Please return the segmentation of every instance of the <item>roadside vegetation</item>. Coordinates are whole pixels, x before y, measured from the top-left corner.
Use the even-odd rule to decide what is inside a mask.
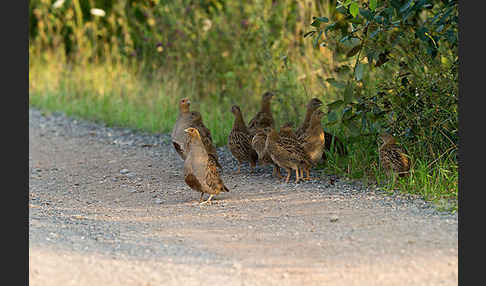
[[[177,101],[183,97],[191,98],[193,109],[200,111],[218,146],[225,145],[233,120],[231,105],[239,104],[246,121],[258,111],[261,94],[270,89],[278,95],[271,105],[277,122],[293,121],[299,126],[303,118],[306,103],[313,97],[319,97],[325,104],[324,110],[327,114],[322,123],[326,130],[340,137],[346,144],[349,153],[344,156],[328,152],[326,163],[320,166],[323,171],[379,185],[384,189],[418,194],[447,210],[457,211],[458,157],[458,106],[457,1],[422,0],[316,1],[233,1],[211,0],[148,1],[38,0],[29,2],[29,101],[31,105],[50,111],[61,110],[71,115],[152,132],[170,132],[177,115]],[[383,131],[392,132],[412,159],[411,176],[393,179],[381,170],[378,162],[377,135]]]

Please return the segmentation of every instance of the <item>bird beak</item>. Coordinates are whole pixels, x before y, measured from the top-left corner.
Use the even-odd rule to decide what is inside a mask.
[[[189,133],[189,128],[187,128],[185,129],[184,130],[185,133]]]

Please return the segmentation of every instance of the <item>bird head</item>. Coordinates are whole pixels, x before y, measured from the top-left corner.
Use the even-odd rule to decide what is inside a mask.
[[[293,123],[290,121],[286,122],[281,128],[288,128],[292,129],[293,127]]]
[[[314,110],[315,110],[322,106],[323,104],[321,100],[317,98],[312,98],[309,102],[307,106],[309,109]]]
[[[386,132],[385,132],[381,134],[380,133],[380,138],[383,142],[386,145],[390,144],[394,144],[396,143],[396,139],[393,136]]]
[[[274,95],[274,93],[268,91],[266,92],[262,95],[262,99],[265,101],[270,101]]]
[[[189,112],[190,102],[189,98],[185,97],[187,98],[182,98],[179,103],[179,105],[180,111],[187,112]]]
[[[202,121],[202,117],[200,112],[196,111],[192,111],[194,112],[191,112],[192,120],[194,122],[200,122]]]
[[[233,105],[231,109],[231,112],[236,115],[237,114],[241,113],[241,111],[239,107],[240,106],[234,105]]]

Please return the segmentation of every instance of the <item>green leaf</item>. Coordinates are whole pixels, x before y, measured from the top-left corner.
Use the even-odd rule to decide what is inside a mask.
[[[355,78],[357,81],[361,81],[362,77],[363,79],[364,67],[365,69],[365,64],[359,63],[356,68],[355,73]]]
[[[373,17],[372,13],[368,10],[359,8],[359,12],[362,16],[368,20],[372,20],[373,18]]]
[[[373,11],[375,11],[377,4],[377,0],[370,0],[369,3],[369,8]]]
[[[325,80],[327,81],[327,82],[333,86],[341,89],[346,87],[345,83],[337,81],[333,78],[329,78]]]
[[[349,7],[349,11],[352,16],[355,17],[356,17],[359,11],[359,8],[357,3],[356,2],[352,2]]]
[[[327,116],[328,124],[336,123],[338,119],[338,116],[336,111],[333,111],[329,112]]]
[[[311,26],[313,26],[317,28],[321,27],[320,26],[320,24],[321,22],[317,20],[314,20],[311,24]]]
[[[344,102],[347,104],[351,102],[352,101],[353,93],[353,85],[350,83],[349,83],[345,86],[344,95]]]
[[[330,20],[326,17],[318,17],[314,18],[314,19],[324,23],[328,23],[329,21]]]
[[[331,111],[335,110],[339,108],[344,105],[344,101],[342,100],[337,100],[329,104],[327,104],[328,110]]]

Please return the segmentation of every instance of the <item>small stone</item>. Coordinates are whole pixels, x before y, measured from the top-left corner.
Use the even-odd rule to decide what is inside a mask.
[[[161,204],[162,202],[162,200],[158,198],[156,199],[155,200],[156,205],[157,204]]]
[[[127,169],[122,169],[121,171],[120,169],[120,174],[126,174],[131,172]]]
[[[331,222],[337,222],[338,221],[338,217],[336,216],[331,216],[330,221]]]

